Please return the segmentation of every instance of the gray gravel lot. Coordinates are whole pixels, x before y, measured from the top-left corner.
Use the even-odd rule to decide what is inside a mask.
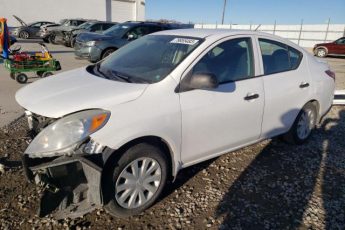
[[[26,182],[19,157],[28,145],[27,124],[24,118],[20,116],[23,111],[14,102],[14,92],[22,86],[11,80],[0,66],[0,121],[6,126],[0,129],[0,163],[5,166],[3,172],[0,168],[0,229],[207,229],[345,229],[345,106],[334,106],[317,128],[307,144],[299,146],[289,145],[277,139],[264,141],[183,170],[173,184],[169,184],[158,202],[152,207],[141,215],[124,219],[112,217],[102,210],[97,210],[78,219],[57,221],[49,217],[40,219],[35,215],[41,190]],[[50,50],[63,51],[54,55],[62,62],[64,70],[87,64],[87,62],[75,60],[68,49],[61,46],[49,46]],[[327,58],[337,75],[337,89],[345,89],[345,58]],[[20,118],[8,125],[16,116]],[[28,48],[35,44],[28,43]]]
[[[27,127],[25,119],[21,118],[7,127],[0,130],[0,162],[5,165],[5,172],[0,175],[0,229],[27,229],[31,228],[46,229],[169,229],[270,229],[344,229],[345,223],[345,144],[344,140],[345,130],[345,107],[334,107],[315,131],[312,137],[307,144],[299,146],[289,145],[277,139],[265,141],[185,169],[180,173],[174,184],[168,185],[159,201],[151,208],[141,215],[124,219],[115,218],[109,215],[102,210],[98,210],[74,220],[57,221],[49,217],[40,219],[35,216],[40,192],[34,185],[26,183],[20,163],[20,155],[27,145],[28,138],[26,136]]]

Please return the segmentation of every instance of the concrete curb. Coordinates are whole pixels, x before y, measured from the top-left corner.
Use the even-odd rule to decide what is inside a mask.
[[[345,90],[336,90],[334,94],[333,106],[334,105],[345,105]]]

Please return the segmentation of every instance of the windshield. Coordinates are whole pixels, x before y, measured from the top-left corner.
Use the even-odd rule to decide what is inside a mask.
[[[126,34],[125,33],[130,27],[130,25],[126,24],[118,24],[116,25],[115,25],[108,29],[103,32],[104,35],[113,36],[115,36],[120,37],[124,35],[122,34]]]
[[[202,41],[198,38],[174,36],[170,35],[148,35],[132,42],[116,51],[112,55],[95,65],[88,68],[90,72],[98,76],[112,80],[140,83],[153,83],[158,82],[163,79],[195,49]]]
[[[79,29],[87,29],[95,23],[89,22],[85,22],[81,24],[76,28]]]

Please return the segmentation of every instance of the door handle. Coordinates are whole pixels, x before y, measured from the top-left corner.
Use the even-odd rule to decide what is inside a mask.
[[[251,100],[259,98],[259,94],[248,93],[246,97],[243,98],[246,100]]]
[[[302,88],[304,88],[309,87],[309,83],[305,82],[302,82],[299,87]]]

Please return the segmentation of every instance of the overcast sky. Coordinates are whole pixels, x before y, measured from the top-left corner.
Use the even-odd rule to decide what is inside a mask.
[[[243,24],[273,24],[275,19],[280,24],[299,24],[303,18],[305,24],[319,24],[326,23],[330,17],[332,23],[345,24],[345,0],[227,0],[227,3],[224,24],[232,23]],[[181,22],[206,23],[221,23],[224,0],[146,0],[146,19],[173,19]]]

